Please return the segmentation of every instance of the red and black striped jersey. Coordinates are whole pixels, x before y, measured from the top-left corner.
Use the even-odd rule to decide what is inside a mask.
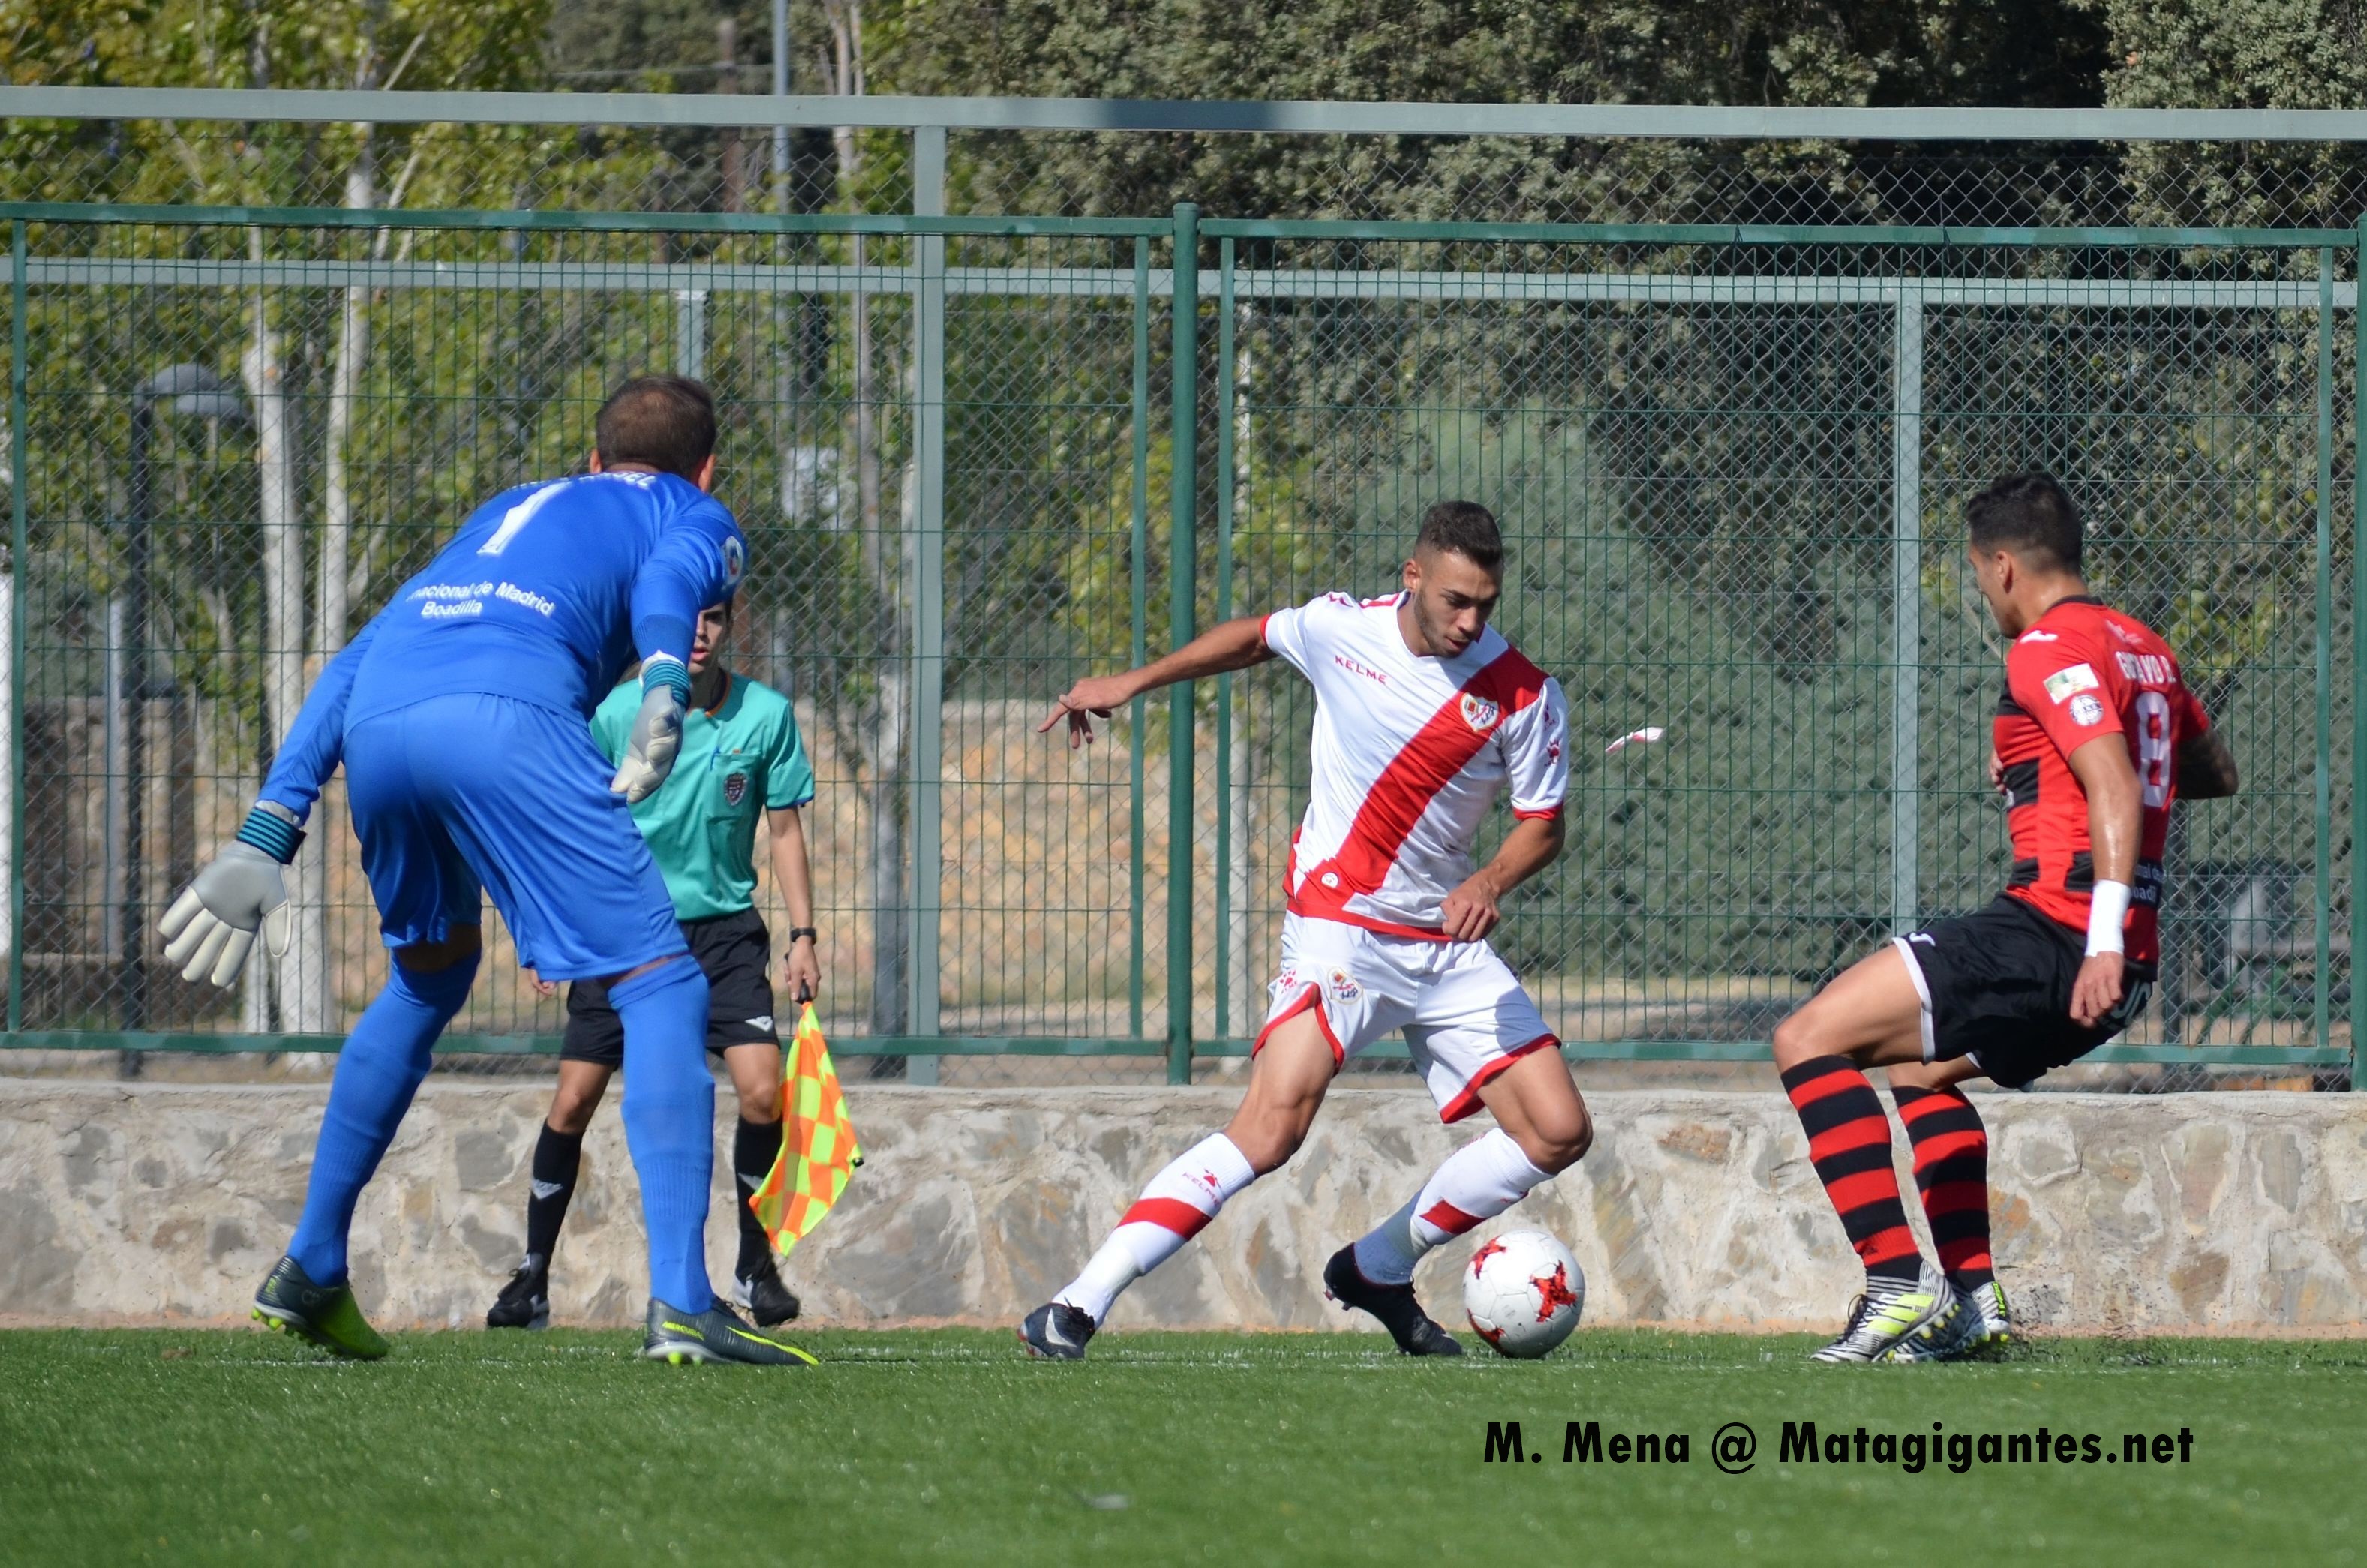
[[[2007,891],[2061,924],[2085,933],[2094,880],[2087,796],[2067,759],[2082,746],[2103,736],[2121,735],[2140,779],[2143,816],[2125,949],[2131,961],[2150,962],[2157,956],[2157,918],[2169,812],[2176,797],[2176,749],[2210,729],[2203,706],[2184,686],[2177,660],[2161,638],[2143,623],[2082,595],[2058,601],[2015,642],[2008,653],[2006,689],[1993,722],[1994,745],[2003,769],[2013,863]]]

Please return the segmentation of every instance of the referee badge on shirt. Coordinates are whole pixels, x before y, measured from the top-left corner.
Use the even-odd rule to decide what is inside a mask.
[[[723,783],[723,792],[727,804],[736,807],[745,797],[749,783],[749,775],[743,771],[734,771],[727,776]]]

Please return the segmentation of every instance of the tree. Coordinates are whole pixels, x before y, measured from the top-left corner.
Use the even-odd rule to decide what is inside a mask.
[[[175,302],[128,296],[118,303],[126,315],[179,317],[190,358],[210,359],[243,386],[253,445],[259,601],[250,611],[220,578],[210,585],[185,571],[160,596],[191,652],[252,647],[248,634],[209,619],[257,617],[260,731],[228,748],[263,766],[293,721],[312,663],[344,643],[352,593],[368,585],[368,548],[357,574],[350,559],[357,519],[349,461],[369,358],[373,301],[361,287],[330,290],[256,287],[236,308],[241,324],[201,327]],[[271,0],[228,7],[158,0],[140,6],[45,6],[40,26],[7,37],[0,64],[11,79],[102,84],[383,87],[402,78],[460,88],[517,86],[530,79],[546,1],[360,0],[300,6]],[[433,127],[389,134],[374,125],[245,128],[225,135],[151,121],[106,129],[105,138],[17,121],[0,134],[0,165],[30,176],[15,187],[133,201],[215,200],[266,206],[302,205],[334,188],[349,209],[402,203],[424,171],[429,187],[481,175],[482,162],[454,148],[439,160]],[[333,1030],[324,855],[300,861],[290,894],[298,911],[296,944],[276,974],[281,1028],[311,1033]],[[247,261],[387,256],[389,233],[323,234],[255,227],[243,235]],[[168,255],[222,238],[189,231],[110,229],[92,239],[120,255]],[[96,391],[118,392],[143,378],[166,343],[152,335],[97,380]],[[261,965],[250,972],[245,1023],[266,1028]],[[400,159],[391,188],[379,183],[381,152]],[[92,303],[71,294],[43,303],[52,314]],[[255,709],[233,701],[226,710],[235,731]]]

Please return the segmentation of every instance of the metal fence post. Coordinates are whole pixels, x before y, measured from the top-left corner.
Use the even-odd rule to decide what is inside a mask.
[[[1147,662],[1148,589],[1150,312],[1150,240],[1139,236],[1134,242],[1131,407],[1132,441],[1129,532],[1129,667],[1138,668]],[[1138,695],[1129,707],[1129,869],[1128,1035],[1142,1040],[1145,1027],[1146,892],[1145,823],[1146,699]]]
[[[918,1037],[940,1033],[940,917],[942,892],[941,809],[943,714],[946,416],[946,236],[921,235],[916,245],[919,270],[915,315],[915,511],[912,890],[910,903],[910,1030]],[[914,133],[914,215],[943,216],[945,208],[946,132],[942,126],[923,127]],[[939,1058],[917,1055],[909,1060],[908,1081],[918,1085],[936,1083]]]
[[[1195,636],[1196,554],[1195,550],[1198,278],[1197,274],[1198,208],[1188,201],[1175,206],[1172,267],[1171,377],[1172,429],[1171,648],[1181,648]],[[1168,884],[1168,1079],[1172,1085],[1190,1082],[1193,1049],[1193,869],[1195,737],[1194,689],[1188,682],[1171,688],[1170,816]]]
[[[2333,634],[2332,545],[2334,325],[2334,274],[2338,252],[2330,245],[2319,251],[2316,404],[2317,462],[2314,575],[2316,587],[2314,647],[2315,684],[2316,687],[2313,813],[2314,984],[2311,1044],[2323,1048],[2330,1045],[2332,837],[2332,643]]]
[[[1232,924],[1242,916],[1234,904],[1233,863],[1236,801],[1233,790],[1235,693],[1231,674],[1217,676],[1215,787],[1217,801],[1214,852],[1215,916],[1214,1034],[1218,1040],[1230,1037],[1233,1030]],[[1213,613],[1219,623],[1231,618],[1235,490],[1238,456],[1235,446],[1234,240],[1228,236],[1219,242],[1218,340],[1216,373],[1217,410],[1217,575]]]
[[[2358,983],[2357,968],[2367,953],[2367,749],[2356,733],[2362,714],[2367,712],[2367,553],[2359,547],[2367,537],[2367,215],[2360,217],[2352,249],[2357,294],[2354,304],[2353,430],[2354,452],[2352,539],[2352,741],[2350,817],[2350,1067],[2352,1092],[2367,1091],[2367,989]]]
[[[10,460],[11,463],[11,543],[7,591],[9,780],[8,956],[7,1028],[12,1033],[23,1028],[25,903],[25,628],[23,575],[28,561],[28,223],[19,219],[10,222],[11,294]]]
[[[1893,446],[1893,618],[1891,816],[1891,914],[1893,932],[1903,935],[1917,922],[1920,906],[1920,687],[1921,669],[1920,589],[1920,479],[1923,347],[1923,301],[1920,292],[1902,279],[1895,314]]]

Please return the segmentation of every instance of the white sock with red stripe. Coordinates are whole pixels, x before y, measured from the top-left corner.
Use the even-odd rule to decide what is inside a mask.
[[[1170,1257],[1212,1220],[1226,1201],[1252,1183],[1257,1174],[1236,1145],[1223,1132],[1210,1136],[1159,1172],[1074,1282],[1057,1294],[1055,1301],[1083,1311],[1097,1324],[1104,1321],[1114,1301],[1128,1285]]]
[[[1553,1175],[1534,1165],[1509,1134],[1498,1129],[1455,1152],[1437,1169],[1412,1199],[1354,1245],[1355,1266],[1369,1282],[1386,1285],[1410,1284],[1420,1258],[1443,1243],[1508,1210]]]

